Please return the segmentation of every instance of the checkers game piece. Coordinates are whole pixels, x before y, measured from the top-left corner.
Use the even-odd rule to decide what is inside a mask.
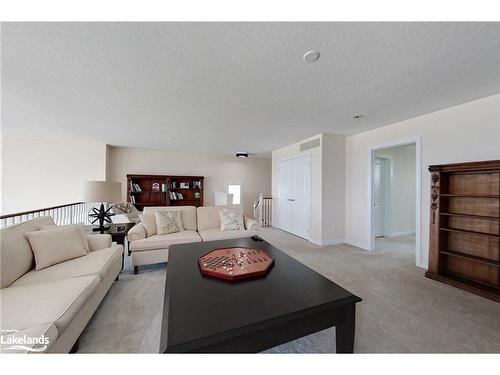
[[[216,249],[205,255],[199,258],[198,263],[202,274],[226,280],[233,281],[259,277],[266,275],[274,263],[274,259],[262,250],[253,248],[239,247],[226,248]]]

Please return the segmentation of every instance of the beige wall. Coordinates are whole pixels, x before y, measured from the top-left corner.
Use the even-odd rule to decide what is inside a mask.
[[[279,149],[272,152],[272,194],[275,199],[278,193],[278,161],[304,153],[310,153],[311,157],[310,239],[314,243],[322,245],[343,242],[344,234],[345,176],[345,164],[344,160],[345,152],[345,137],[329,134],[320,134]],[[320,137],[320,146],[303,152],[300,151],[300,144]],[[273,214],[273,225],[276,225],[276,218]],[[275,206],[272,214],[276,212]]]
[[[415,144],[410,144],[401,146],[393,147],[378,150],[374,153],[376,157],[384,157],[390,159],[391,170],[390,185],[389,189],[390,193],[390,200],[386,206],[389,210],[386,221],[387,225],[385,229],[386,235],[390,237],[410,234],[415,232],[416,177],[415,176],[416,170],[415,166],[416,148]]]
[[[331,134],[322,134],[322,208],[323,212],[322,231],[322,245],[334,244],[344,242],[345,232],[345,137]]]
[[[243,159],[221,155],[173,152],[169,151],[126,147],[115,147],[109,146],[108,151],[107,175],[109,180],[122,183],[122,194],[124,201],[126,197],[126,174],[162,174],[185,175],[199,175],[205,177],[204,198],[204,205],[209,206],[214,204],[214,191],[226,191],[228,183],[242,183],[242,201],[246,215],[253,216],[253,202],[258,199],[260,193],[267,195],[271,192],[271,160],[267,158],[251,158]]]
[[[50,141],[39,139],[1,137],[1,213],[5,214],[82,201],[82,187],[85,180],[105,180],[106,150],[106,145],[97,143],[85,143],[61,141]]]
[[[492,96],[435,112],[346,138],[346,242],[369,250],[371,241],[369,227],[370,210],[369,205],[369,171],[368,164],[370,147],[381,144],[413,137],[421,137],[421,250],[421,256],[417,264],[427,268],[428,256],[430,183],[428,166],[434,164],[500,159],[500,95]]]

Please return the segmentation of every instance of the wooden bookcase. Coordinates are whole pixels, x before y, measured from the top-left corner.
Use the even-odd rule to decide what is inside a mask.
[[[190,205],[198,207],[203,205],[204,176],[186,176],[164,175],[149,175],[127,174],[127,185],[128,187],[127,200],[135,205],[137,209],[142,211],[145,206],[179,206]],[[173,199],[171,193],[174,193],[177,199]]]
[[[431,178],[430,222],[429,270],[425,273],[428,277],[477,294],[500,303],[500,160],[488,161],[430,166]]]

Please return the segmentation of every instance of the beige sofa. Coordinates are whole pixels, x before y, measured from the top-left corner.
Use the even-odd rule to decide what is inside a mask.
[[[219,213],[225,206],[207,207],[181,206],[171,207],[159,206],[161,207],[144,207],[143,215],[153,214],[158,210],[181,210],[181,217],[183,226],[185,230],[180,232],[162,235],[154,234],[150,227],[153,225],[144,221],[138,224],[129,230],[127,237],[129,242],[129,253],[132,257],[132,264],[134,267],[134,273],[138,273],[140,265],[168,262],[168,250],[169,246],[175,244],[199,242],[234,238],[249,237],[257,233],[258,225],[256,221],[244,216],[244,220],[245,230],[225,231],[220,230],[221,225]],[[229,208],[240,208],[231,205]]]
[[[42,226],[55,225],[52,217],[41,217],[29,221],[0,229],[0,268],[1,272],[0,307],[0,326],[3,342],[11,343],[14,338],[19,338],[25,335],[29,337],[48,337],[48,348],[42,352],[67,353],[73,348],[78,338],[121,270],[123,246],[119,245],[112,246],[110,235],[91,235],[87,237],[90,250],[88,255],[60,263],[38,271],[34,269],[34,257],[29,243],[25,236],[25,232],[38,230]],[[2,344],[0,351],[7,353],[29,352],[40,349],[40,345],[34,344],[26,346],[23,350],[11,350],[11,345]]]

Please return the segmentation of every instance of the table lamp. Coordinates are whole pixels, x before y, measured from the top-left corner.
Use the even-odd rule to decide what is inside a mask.
[[[110,228],[103,226],[107,223],[112,223],[110,217],[115,214],[109,211],[113,208],[110,205],[106,210],[104,204],[105,203],[119,202],[121,199],[121,183],[108,181],[86,181],[84,187],[83,200],[86,202],[101,202],[100,208],[98,209],[94,207],[89,213],[89,219],[92,224],[99,222],[99,227],[93,229],[101,233]]]

